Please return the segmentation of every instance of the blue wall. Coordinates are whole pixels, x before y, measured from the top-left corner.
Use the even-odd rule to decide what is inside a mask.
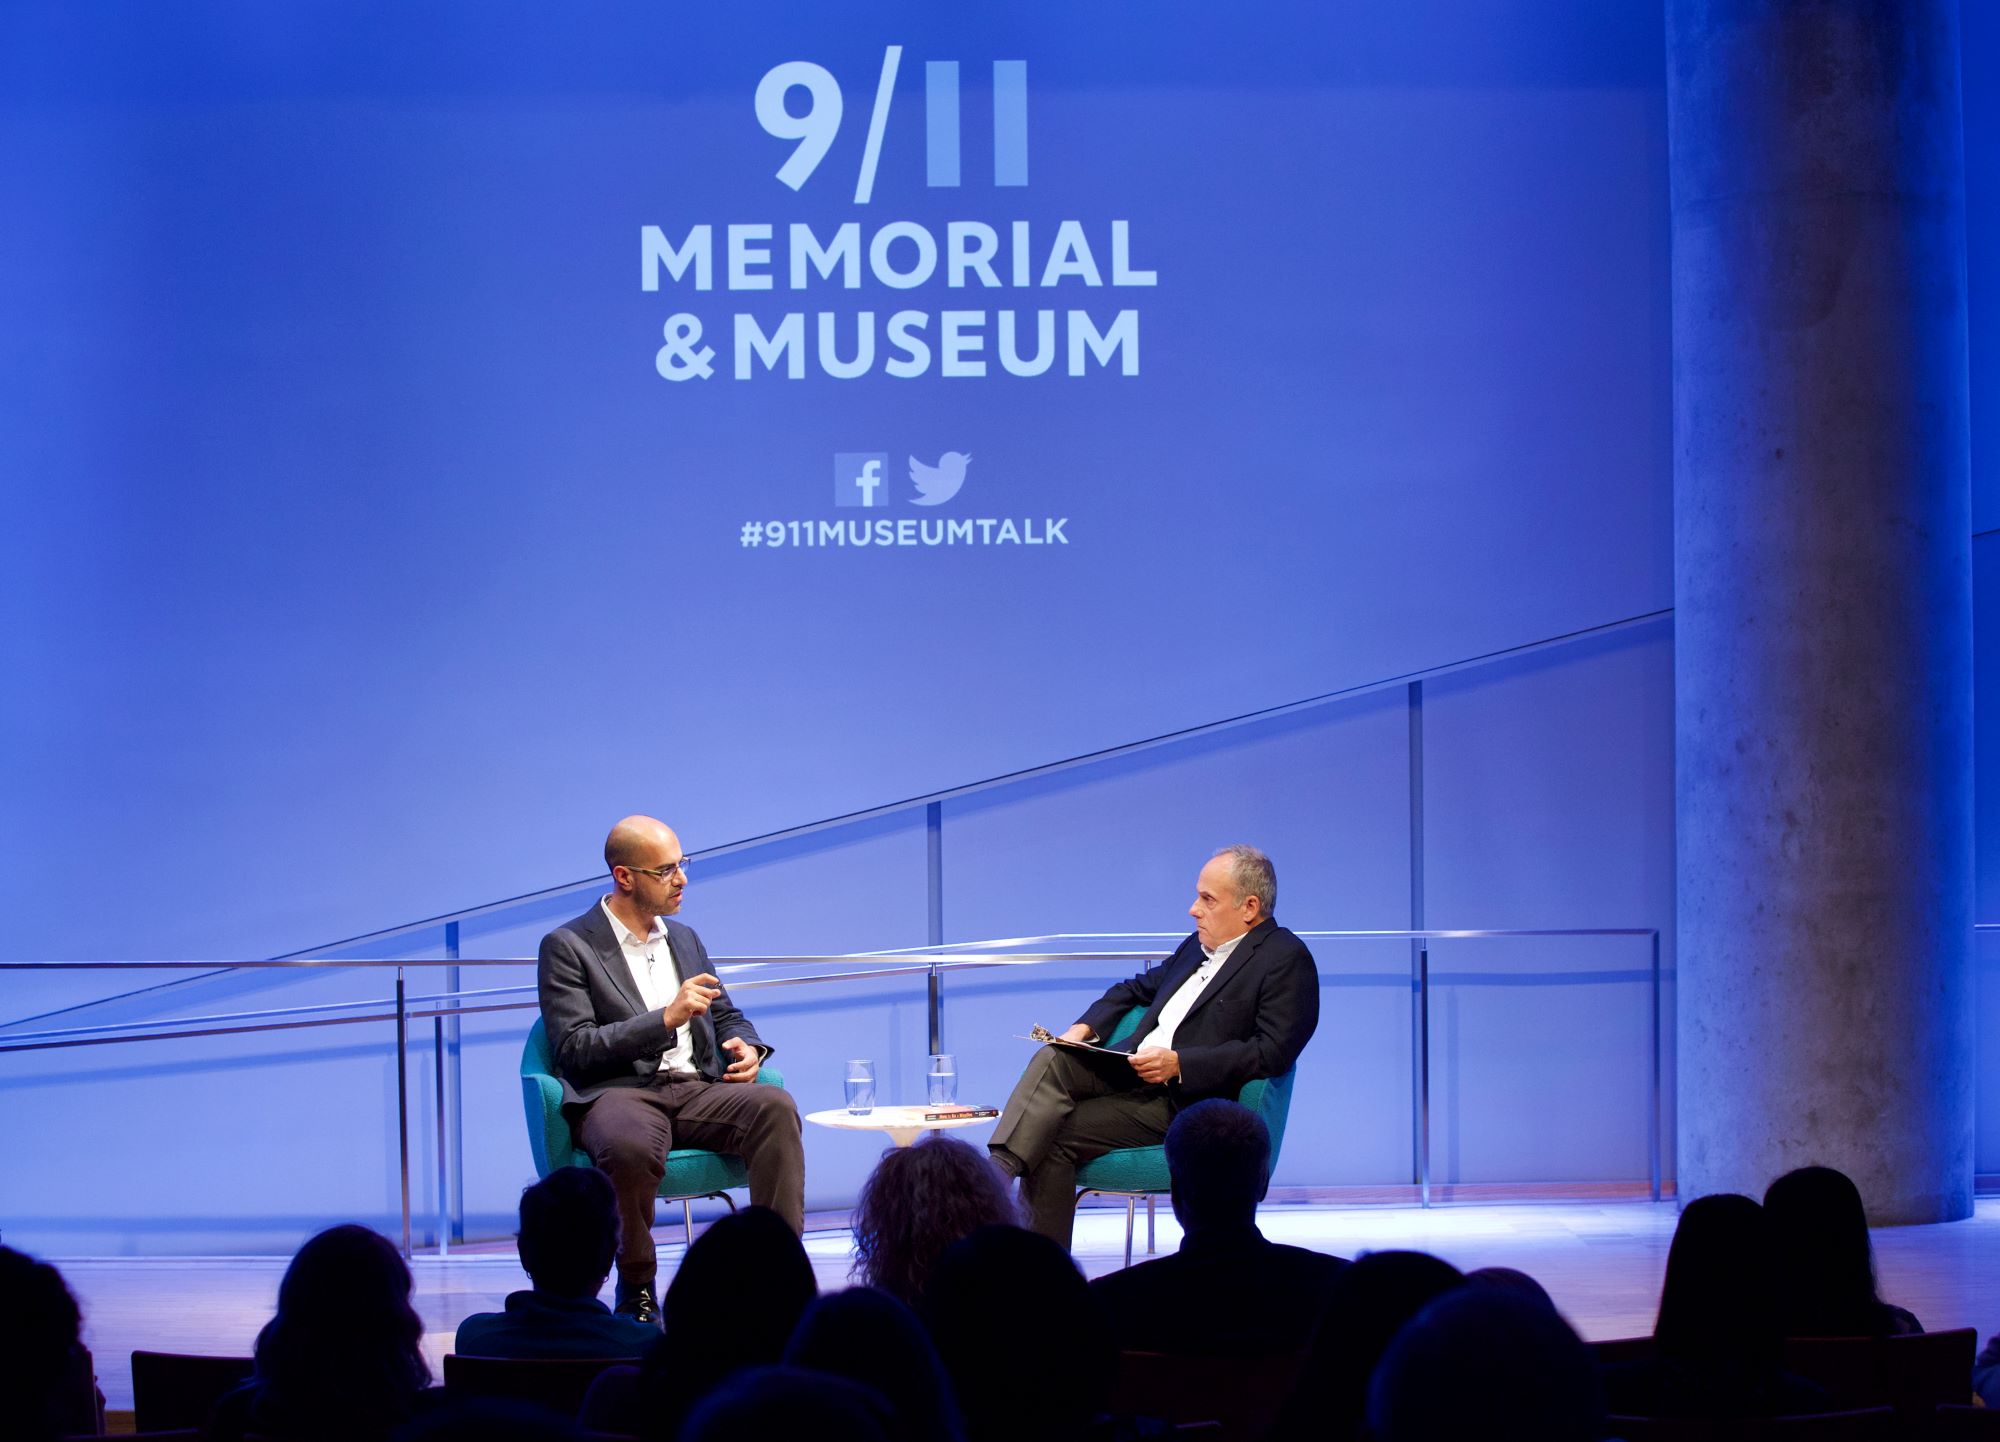
[[[1,686],[0,958],[265,956],[590,875],[605,824],[635,807],[668,817],[696,851],[1421,671],[1422,916],[1433,927],[1660,927],[1672,987],[1671,621],[1562,640],[1672,604],[1662,34],[1650,6],[1433,3],[1161,10],[1142,35],[1070,8],[736,7],[713,20],[618,4],[576,19],[533,7],[205,6],[175,14],[18,4],[0,14],[0,226]],[[1200,859],[1239,838],[1275,855],[1284,921],[1298,929],[1405,928],[1413,917],[1411,698],[1394,686],[951,798],[942,805],[945,939],[1178,929]],[[282,1250],[335,1218],[394,1224],[394,1062],[381,1025],[0,1056],[0,1193],[8,1241],[56,1253]],[[1434,1162],[1441,1181],[1643,1179],[1648,1041],[1643,942],[1550,940],[1436,946]],[[1033,219],[1041,234],[1073,215],[1098,236],[1124,218],[1158,286],[964,299],[939,286],[740,296],[639,288],[639,226]],[[663,382],[652,368],[663,320],[684,308],[724,335],[731,315],[960,305],[1137,307],[1146,349],[1137,377]],[[812,954],[919,945],[928,937],[922,807],[725,857],[698,871],[686,913],[718,954]],[[1406,944],[1322,944],[1325,1021],[1304,1065],[1279,1185],[1407,1181],[1412,1129]],[[743,518],[851,519],[827,491],[835,454],[973,451],[965,493],[937,516],[1070,514],[1067,550],[781,554],[738,544]],[[914,1089],[925,1041],[921,986],[885,981],[744,992],[807,1109],[835,1105],[841,1059],[876,1057],[894,1094]],[[1984,462],[1997,234],[2000,17],[1965,16],[1977,528],[2000,516]],[[474,1232],[504,1232],[528,1167],[514,1074],[524,1013],[464,1023],[465,1209]],[[952,977],[946,1026],[971,1098],[1004,1095],[1029,1021],[1066,1021],[1109,971],[1058,966]],[[789,150],[754,123],[758,77],[791,58],[826,64],[849,106],[826,170],[794,195],[770,175]],[[83,1023],[382,997],[385,973],[217,977],[55,1018]],[[961,60],[967,184],[943,194],[925,184],[924,61]],[[1028,60],[1032,184],[992,187],[989,59]],[[870,91],[886,43],[906,48],[875,202],[850,200]],[[465,956],[526,956],[583,892],[466,923]],[[99,972],[12,979],[1,1015],[25,1019],[127,988]],[[873,1158],[865,1138],[810,1135],[810,1201],[843,1206]],[[412,1050],[418,1226],[435,1207],[430,1053]],[[2000,573],[1978,540],[1981,702],[2000,673]],[[1983,1065],[1979,1167],[2000,1171],[2000,1062]],[[2000,1023],[2000,947],[1981,944],[1981,1018]],[[2000,919],[2000,849],[1982,847],[1980,915]],[[1982,729],[1980,836],[2000,836],[2000,813]],[[525,971],[469,967],[467,987],[521,985]],[[352,954],[437,954],[436,932]]]

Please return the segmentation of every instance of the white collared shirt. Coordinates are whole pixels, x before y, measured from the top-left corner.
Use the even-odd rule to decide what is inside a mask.
[[[1179,986],[1161,1009],[1154,1029],[1131,1048],[1135,1053],[1143,1047],[1173,1048],[1175,1033],[1197,1000],[1248,933],[1245,932],[1211,951],[1204,947],[1205,959],[1192,975]]]
[[[599,904],[612,926],[634,984],[648,1010],[660,1011],[673,1001],[683,981],[662,918],[655,916],[650,934],[638,937],[612,912],[605,897]],[[675,1043],[660,1057],[661,1072],[696,1073],[690,1025],[684,1024],[676,1030]]]

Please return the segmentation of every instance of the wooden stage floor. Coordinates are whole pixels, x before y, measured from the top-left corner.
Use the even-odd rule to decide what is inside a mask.
[[[1349,1257],[1371,1250],[1411,1248],[1433,1252],[1465,1269],[1489,1265],[1510,1266],[1538,1277],[1582,1336],[1592,1340],[1648,1333],[1677,1214],[1671,1202],[1613,1201],[1449,1206],[1437,1208],[1267,1205],[1259,1223],[1271,1239]],[[127,1259],[49,1259],[61,1267],[83,1305],[87,1335],[111,1409],[131,1408],[128,1354],[134,1349],[246,1355],[272,1307],[285,1262],[275,1258]],[[1884,1297],[1912,1310],[1929,1330],[1975,1326],[1983,1339],[2000,1329],[2000,1199],[1980,1199],[1973,1218],[1961,1223],[1882,1230],[1874,1234],[1878,1271]],[[432,1364],[450,1348],[457,1322],[473,1312],[497,1309],[507,1293],[527,1285],[510,1245],[486,1244],[441,1259],[419,1253],[412,1266]],[[847,1286],[853,1248],[841,1215],[809,1219],[807,1246],[823,1291]],[[1122,1265],[1123,1211],[1086,1211],[1079,1223],[1075,1255],[1088,1276]],[[681,1254],[678,1227],[660,1228],[662,1274],[670,1271]],[[1171,1251],[1180,1236],[1168,1209],[1160,1208],[1158,1248]],[[1140,1212],[1137,1248],[1144,1248],[1144,1212]]]

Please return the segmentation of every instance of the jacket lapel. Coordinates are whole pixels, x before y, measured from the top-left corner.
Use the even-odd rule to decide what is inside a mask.
[[[1257,947],[1271,932],[1276,924],[1267,919],[1245,934],[1229,957],[1190,1007],[1184,1022],[1197,1014],[1242,970]]]
[[[1117,1045],[1128,1052],[1137,1040],[1146,1037],[1157,1027],[1159,1015],[1173,995],[1203,962],[1203,955],[1197,938],[1191,935],[1165,964],[1162,979],[1153,1001],[1129,1037]]]
[[[587,913],[583,930],[609,982],[629,1008],[629,1015],[636,1016],[649,1010],[637,991],[616,934],[599,903]]]
[[[688,1024],[693,1060],[697,1071],[712,1079],[719,1077],[721,1069],[718,1061],[712,1018],[705,1014],[690,1018]],[[676,970],[683,981],[690,976],[699,974],[700,968],[693,959],[697,954],[691,929],[671,918],[664,918],[664,927],[673,953]]]

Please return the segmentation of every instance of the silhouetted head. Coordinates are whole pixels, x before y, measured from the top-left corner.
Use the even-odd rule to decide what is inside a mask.
[[[1787,1336],[1875,1335],[1887,1331],[1887,1311],[1878,1296],[1866,1216],[1859,1190],[1845,1174],[1829,1167],[1809,1166],[1786,1173],[1771,1184],[1763,1202],[1773,1250],[1780,1324]]]
[[[740,1369],[777,1363],[801,1314],[817,1293],[816,1279],[799,1237],[775,1211],[751,1205],[715,1221],[687,1251],[660,1302],[664,1334],[641,1361],[640,1397],[655,1436],[674,1437],[682,1420],[709,1389]],[[700,1370],[690,1374],[687,1358],[700,1357]]]
[[[762,1366],[741,1371],[717,1387],[693,1410],[680,1436],[681,1442],[789,1442],[793,1439],[809,1439],[813,1442],[892,1442],[895,1435],[886,1401],[871,1390],[845,1379],[796,1367]]]
[[[1483,1267],[1466,1273],[1464,1279],[1467,1284],[1504,1291],[1534,1300],[1554,1311],[1555,1305],[1547,1290],[1532,1276],[1516,1269],[1504,1267]]]
[[[594,1297],[608,1276],[615,1257],[618,1229],[615,1194],[608,1178],[594,1167],[561,1167],[523,1191],[520,1201],[517,1242],[521,1263],[538,1291],[566,1297]]]
[[[0,1433],[37,1442],[75,1429],[65,1423],[62,1390],[71,1377],[71,1359],[80,1340],[81,1311],[57,1269],[11,1248],[0,1246]]]
[[[1436,1256],[1412,1251],[1384,1251],[1363,1255],[1336,1275],[1329,1289],[1326,1310],[1314,1340],[1305,1374],[1285,1425],[1295,1430],[1309,1426],[1319,1435],[1344,1439],[1353,1437],[1364,1422],[1370,1377],[1388,1345],[1401,1327],[1433,1300],[1463,1283],[1459,1270]]]
[[[908,1442],[956,1442],[965,1435],[952,1389],[931,1338],[911,1308],[885,1292],[866,1286],[816,1298],[799,1321],[784,1354],[785,1364],[838,1376],[874,1389],[889,1402],[896,1435]]]
[[[1596,1366],[1589,1350],[1553,1308],[1525,1292],[1502,1286],[1474,1284],[1453,1289],[1429,1304],[1396,1334],[1372,1377],[1367,1416],[1377,1442],[1455,1442],[1475,1437],[1496,1442],[1594,1442],[1602,1433],[1604,1410]]]
[[[1186,1108],[1175,1117],[1164,1139],[1175,1214],[1188,1233],[1253,1227],[1256,1208],[1267,1192],[1271,1142],[1266,1126],[1254,1112],[1233,1101],[1213,1097]]]
[[[368,1228],[348,1223],[322,1231],[299,1248],[279,1285],[277,1312],[260,1334],[255,1347],[255,1377],[262,1399],[258,1429],[308,1436],[375,1435],[407,1415],[416,1393],[430,1384],[430,1371],[421,1351],[422,1323],[411,1303],[412,1275],[393,1243]]]
[[[912,1146],[888,1149],[862,1187],[851,1221],[856,1253],[855,1275],[864,1282],[915,1306],[935,1263],[944,1250],[986,1224],[1018,1224],[1021,1214],[1008,1186],[984,1154],[961,1142],[934,1132]]]
[[[1669,1253],[1654,1335],[1661,1357],[1748,1373],[1776,1370],[1781,1335],[1776,1316],[1769,1230],[1762,1208],[1748,1197],[1726,1193],[1697,1198],[1683,1209]]]
[[[920,1309],[957,1393],[968,1434],[977,1442],[1016,1438],[1027,1424],[1053,1435],[1075,1430],[1104,1408],[1116,1360],[1100,1305],[1066,1251],[1050,1239],[1016,1227],[988,1226],[948,1249],[935,1266]]]

